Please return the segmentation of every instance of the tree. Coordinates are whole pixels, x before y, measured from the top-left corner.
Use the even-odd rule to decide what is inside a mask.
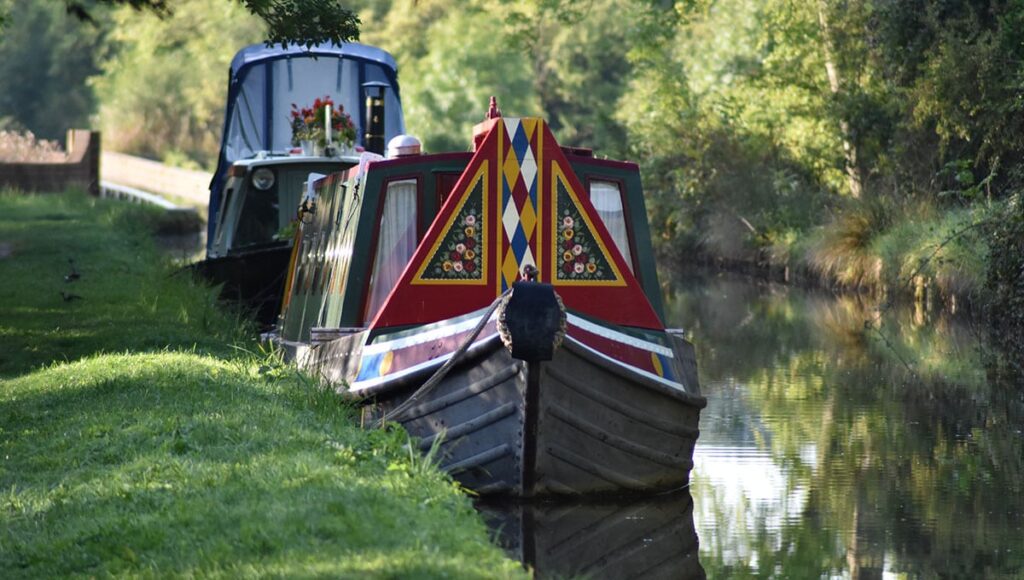
[[[113,25],[108,36],[109,54],[99,62],[102,74],[89,80],[99,102],[98,117],[106,147],[158,159],[171,164],[211,168],[216,164],[226,93],[225,74],[237,48],[265,39],[265,24],[236,3],[223,2],[211,3],[206,0],[177,0],[174,18],[160,18],[152,14],[138,14],[126,7],[118,9],[104,19]]]
[[[85,127],[96,103],[92,92],[86,86],[86,79],[99,72],[95,56],[100,50],[105,34],[105,26],[84,26],[66,15],[57,2],[20,2],[11,10],[12,22],[18,22],[0,36],[0,124],[15,130],[29,129],[41,138],[62,140],[68,127]]]
[[[358,39],[360,22],[358,15],[341,5],[340,0],[231,0],[245,6],[248,11],[266,22],[268,29],[268,41],[309,46],[329,41],[339,43]],[[99,6],[129,6],[137,10],[149,11],[161,16],[170,16],[175,8],[166,0],[61,0],[69,13],[84,21],[95,22],[94,13]],[[6,10],[1,10],[0,15],[0,26],[11,23]]]
[[[511,43],[505,42],[502,19],[494,17],[493,1],[471,2],[457,6],[450,0],[408,0],[394,5],[381,28],[367,34],[369,41],[392,51],[399,63],[404,112],[409,131],[421,138],[428,151],[465,150],[471,142],[472,127],[485,117],[489,96],[497,96],[503,113],[510,116],[537,116],[541,109],[533,87],[529,60]]]

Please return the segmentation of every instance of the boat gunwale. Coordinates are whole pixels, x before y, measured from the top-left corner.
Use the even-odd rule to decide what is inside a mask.
[[[633,370],[624,363],[614,363],[590,351],[585,345],[575,343],[577,339],[564,341],[562,347],[590,363],[606,369],[624,379],[680,401],[699,410],[707,406],[707,399],[703,396],[664,385]],[[425,366],[400,377],[356,391],[345,390],[341,393],[347,399],[357,401],[363,404],[371,404],[380,399],[394,396],[404,390],[417,387],[416,382],[426,380],[448,358],[438,357]],[[468,348],[463,359],[457,363],[452,371],[473,363],[478,359],[491,353],[501,344],[499,334],[493,334],[475,342]]]

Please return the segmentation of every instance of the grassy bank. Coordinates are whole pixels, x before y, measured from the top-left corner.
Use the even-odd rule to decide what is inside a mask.
[[[413,577],[516,577],[525,574],[496,547],[466,498],[443,474],[407,448],[401,431],[363,431],[356,426],[352,410],[248,341],[244,324],[218,307],[210,290],[193,285],[157,255],[145,232],[155,216],[143,210],[92,201],[80,195],[22,196],[0,194],[0,539],[0,569],[5,577],[127,575]],[[70,257],[80,278],[64,282],[71,271]]]
[[[964,305],[985,305],[990,299],[986,284],[990,266],[989,233],[1007,211],[1005,202],[966,208],[941,209],[929,204],[895,205],[884,200],[849,202],[834,209],[821,225],[766,235],[746,228],[737,220],[724,218],[702,220],[698,235],[676,240],[674,254],[788,281],[802,281],[829,288],[867,292],[882,298],[892,298],[957,308]]]

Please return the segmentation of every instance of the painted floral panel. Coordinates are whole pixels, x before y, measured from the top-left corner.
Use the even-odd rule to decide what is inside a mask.
[[[482,181],[478,181],[444,236],[437,250],[431,258],[421,277],[425,280],[482,280],[483,235],[482,210],[483,188]]]
[[[557,189],[555,230],[557,234],[555,259],[557,280],[570,281],[615,281],[617,278],[596,239],[584,220],[579,209],[570,196],[563,183],[558,180]]]

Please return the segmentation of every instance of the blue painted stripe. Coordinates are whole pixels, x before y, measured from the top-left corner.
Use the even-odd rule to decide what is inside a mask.
[[[376,378],[380,376],[380,366],[383,359],[384,353],[381,353],[362,357],[359,373],[356,379],[357,382]]]

